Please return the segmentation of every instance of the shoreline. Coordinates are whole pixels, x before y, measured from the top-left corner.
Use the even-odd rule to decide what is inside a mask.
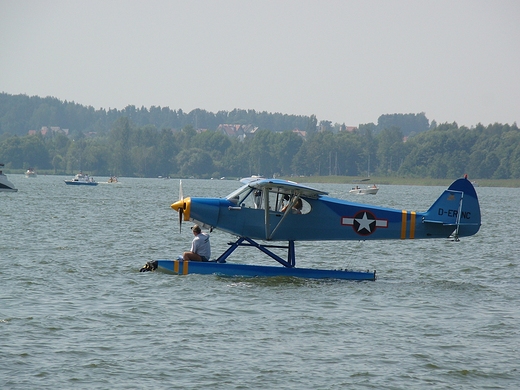
[[[381,185],[395,185],[418,186],[440,186],[447,187],[458,178],[446,179],[424,178],[396,177],[373,176],[369,177],[347,176],[281,176],[276,178],[290,180],[303,184],[308,183],[322,183],[354,185],[367,186],[372,184]],[[482,187],[491,187],[520,188],[520,179],[469,179],[476,184],[475,188]],[[71,174],[49,172],[48,169],[36,172],[42,176],[48,175],[67,176]],[[3,169],[4,174],[25,174],[25,170],[13,169]],[[168,178],[172,179],[184,179],[186,178],[173,175]],[[239,177],[227,177],[226,180],[239,180]],[[107,175],[96,175],[104,178]]]

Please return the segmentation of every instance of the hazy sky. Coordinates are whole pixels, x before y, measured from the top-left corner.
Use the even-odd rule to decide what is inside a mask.
[[[144,1],[80,0],[0,0],[0,92],[53,97],[99,108],[111,108],[165,106],[187,112],[199,108],[214,112],[238,108],[298,115],[316,115],[318,119],[351,125],[374,122],[383,114],[424,112],[429,120],[467,125],[520,122],[520,1],[394,0],[331,0],[259,1],[237,0],[148,0]]]

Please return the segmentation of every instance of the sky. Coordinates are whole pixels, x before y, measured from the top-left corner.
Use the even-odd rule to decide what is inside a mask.
[[[377,121],[381,114],[422,113],[431,121],[469,126],[494,123],[511,124],[520,122],[520,1],[514,0],[272,0],[146,0],[141,1],[89,0],[0,0],[0,92],[44,97],[49,96],[99,109],[158,106],[188,112],[198,108],[212,112],[246,109],[294,115],[315,116],[319,119],[352,126]]]

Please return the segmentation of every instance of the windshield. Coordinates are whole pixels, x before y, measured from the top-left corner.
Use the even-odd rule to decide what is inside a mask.
[[[243,203],[245,198],[250,194],[253,189],[251,188],[247,185],[247,184],[234,191],[225,198],[239,206]]]

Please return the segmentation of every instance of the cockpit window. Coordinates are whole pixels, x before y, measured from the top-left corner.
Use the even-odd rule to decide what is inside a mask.
[[[284,198],[282,206],[280,210],[281,212],[285,212],[290,207],[290,213],[295,214],[306,214],[311,211],[311,207],[309,203],[305,199],[295,196],[291,196]]]
[[[288,207],[290,207],[290,214],[305,214],[311,211],[310,203],[294,194],[290,194],[276,188],[251,188],[247,184],[228,195],[226,198],[240,207],[259,209],[265,210],[266,206],[273,212],[285,212]],[[266,199],[266,194],[268,194],[268,199]]]

